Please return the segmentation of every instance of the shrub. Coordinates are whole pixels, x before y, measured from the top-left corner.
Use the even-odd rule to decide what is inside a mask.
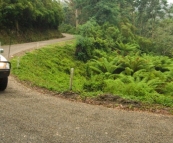
[[[94,48],[93,47],[94,40],[95,39],[86,37],[78,36],[76,44],[76,48],[75,55],[79,61],[80,60],[81,60],[85,62],[88,60],[92,57],[92,53]]]
[[[104,83],[103,83],[105,76],[103,74],[99,74],[101,75],[91,76],[91,78],[86,81],[83,86],[83,88],[84,90],[89,92],[93,91],[97,92],[98,91],[103,91]]]
[[[75,34],[76,32],[76,28],[74,26],[67,24],[61,24],[59,27],[59,31],[61,31],[63,33],[68,33]]]

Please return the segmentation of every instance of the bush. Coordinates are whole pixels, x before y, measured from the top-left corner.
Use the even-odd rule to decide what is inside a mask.
[[[77,59],[85,62],[91,58],[92,57],[93,47],[94,40],[95,39],[86,37],[78,36],[76,44],[76,48],[75,55],[77,58]]]
[[[61,33],[66,33],[75,34],[76,32],[76,28],[75,27],[68,24],[61,24],[59,27],[59,31],[63,32]]]

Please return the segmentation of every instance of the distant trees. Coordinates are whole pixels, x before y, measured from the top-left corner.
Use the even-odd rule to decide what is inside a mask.
[[[139,32],[140,35],[143,36],[152,37],[152,39],[154,35],[154,31],[159,20],[160,20],[164,19],[167,13],[168,9],[168,7],[167,0],[146,0],[144,1],[138,0],[135,1],[136,13],[136,22],[135,26],[138,28]]]
[[[0,3],[0,28],[10,29],[18,31],[22,31],[25,29],[29,28],[48,29],[57,29],[58,25],[59,26],[63,19],[63,12],[61,6],[59,2],[55,0],[8,0],[1,0]]]
[[[171,17],[172,8],[168,6],[167,0],[144,0],[146,1],[138,0],[106,0],[108,1],[102,0],[66,0],[66,5],[65,10],[66,20],[65,22],[74,26],[77,20],[79,25],[86,23],[87,21],[91,19],[95,19],[98,24],[104,24],[105,22],[109,22],[109,23],[117,26],[121,25],[122,22],[128,22],[132,24],[136,29],[136,31],[135,32],[141,36],[144,36],[153,38],[155,29],[156,29],[158,21],[165,18],[169,16]],[[75,16],[76,10],[77,12],[77,16]]]
[[[156,44],[154,51],[156,52],[154,53],[159,53],[161,55],[166,55],[172,57],[173,57],[173,19],[167,19],[159,23],[159,26],[156,28],[153,36],[153,40],[155,41],[155,46]]]
[[[96,19],[98,23],[103,24],[103,23],[108,21],[113,23],[118,20],[118,9],[116,0],[106,0],[108,1],[102,0],[66,0],[67,3],[69,7],[68,7],[71,11],[72,15],[78,14],[76,16],[76,20],[78,20],[79,24],[83,24],[84,23],[92,18]],[[66,10],[67,12],[67,7]]]
[[[99,48],[100,44],[102,48],[103,46],[111,48],[118,46],[118,43],[121,43],[125,45],[138,45],[139,49],[143,52],[148,52],[160,54],[162,55],[173,56],[173,48],[171,47],[172,43],[172,33],[168,32],[172,27],[171,24],[172,23],[173,9],[171,5],[168,5],[167,0],[144,0],[146,1],[138,0],[106,0],[108,1],[102,0],[66,0],[66,6],[64,9],[65,15],[65,19],[64,23],[68,25],[66,29],[70,28],[70,26],[75,27],[78,23],[78,28],[79,34],[83,36],[81,33],[83,29],[83,31],[93,34],[93,30],[91,33],[88,31],[95,28],[95,35],[93,38],[89,37],[89,42],[93,41],[94,45],[90,51],[93,51],[93,47]],[[97,30],[98,26],[90,25],[91,23],[87,21],[94,21],[103,28],[101,30]],[[107,34],[111,28],[112,34],[114,29],[116,29],[115,35],[116,34],[116,39]],[[77,49],[81,48],[86,52],[84,48],[79,44]],[[84,38],[83,45],[87,40],[88,36]],[[166,27],[166,22],[168,24]],[[80,37],[80,42],[82,41]],[[116,33],[119,30],[118,34]],[[108,23],[106,27],[106,23]]]

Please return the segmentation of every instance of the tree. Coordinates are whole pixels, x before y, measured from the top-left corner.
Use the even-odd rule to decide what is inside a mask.
[[[137,15],[136,20],[136,26],[139,30],[140,28],[139,34],[143,36],[153,37],[155,28],[156,28],[156,20],[158,20],[163,19],[166,14],[167,6],[167,0],[146,0],[144,1],[140,0],[136,0],[135,2],[135,6],[137,10],[136,11]]]
[[[118,19],[118,5],[117,0],[107,0],[109,1],[101,0],[69,0],[68,2],[70,9],[72,9],[74,13],[75,13],[77,9],[77,13],[76,20],[78,20],[79,24],[83,24],[84,23],[92,18],[93,18],[100,24],[102,24],[106,22],[115,23],[113,24],[117,23]]]
[[[6,29],[12,29],[18,31],[29,28],[57,28],[60,23],[62,22],[63,18],[62,8],[61,7],[59,2],[55,0],[41,0],[43,1],[37,0],[9,0],[7,1],[1,1],[0,6],[0,13],[1,21],[0,19],[1,26],[6,27]]]
[[[75,4],[74,0],[67,0],[62,3],[65,17],[64,18],[63,24],[64,23],[75,27],[77,22],[76,23],[77,18],[75,14],[76,8],[76,2]]]
[[[155,47],[154,52],[160,54],[158,55],[163,55],[171,57],[173,57],[173,46],[172,48],[173,42],[173,20],[171,19],[167,19],[163,21],[162,21],[156,29],[155,32],[153,39],[154,37]]]

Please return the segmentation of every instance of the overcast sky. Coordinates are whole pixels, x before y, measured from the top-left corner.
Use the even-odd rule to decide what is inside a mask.
[[[169,4],[170,3],[173,3],[173,0],[167,0]]]

